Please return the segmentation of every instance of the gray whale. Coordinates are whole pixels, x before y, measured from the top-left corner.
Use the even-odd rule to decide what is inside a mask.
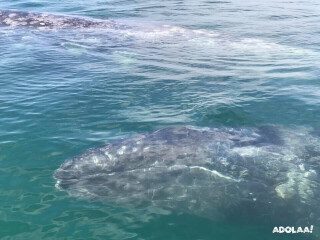
[[[318,200],[320,199],[319,171],[320,151],[319,136],[306,130],[290,130],[274,127],[246,128],[201,128],[188,126],[166,128],[142,135],[137,135],[113,142],[101,147],[90,149],[78,156],[71,158],[61,165],[54,173],[57,188],[77,197],[136,208],[150,205],[166,209],[170,209],[216,220],[227,220],[243,221],[251,220],[266,223],[287,225],[301,223],[316,224],[320,215]]]
[[[21,26],[25,27],[42,28],[115,28],[120,27],[112,20],[99,20],[91,19],[83,17],[78,17],[61,15],[57,15],[45,13],[39,13],[22,11],[10,10],[0,10],[0,26],[7,26],[16,27]]]

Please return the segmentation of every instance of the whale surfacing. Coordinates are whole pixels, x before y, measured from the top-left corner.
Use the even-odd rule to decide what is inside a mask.
[[[313,218],[319,211],[317,201],[320,194],[318,168],[314,167],[314,157],[319,158],[320,151],[316,153],[315,149],[320,150],[317,137],[272,127],[248,128],[202,128],[187,126],[171,127],[142,135],[138,135],[110,143],[101,147],[90,149],[80,155],[66,161],[54,172],[54,177],[57,181],[56,187],[78,197],[131,207],[137,207],[150,205],[188,213],[216,220],[228,219],[239,220],[255,218],[259,220],[277,222],[284,224],[294,224],[299,220]],[[292,145],[299,140],[299,147]],[[306,146],[311,142],[317,145]]]
[[[0,26],[7,26],[16,27],[20,26],[38,28],[112,28],[116,28],[116,23],[112,20],[98,20],[81,17],[77,17],[51,14],[30,12],[11,10],[0,10]]]

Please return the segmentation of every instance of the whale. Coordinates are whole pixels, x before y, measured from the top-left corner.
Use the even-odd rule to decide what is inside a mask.
[[[56,181],[56,189],[66,191],[70,196],[89,201],[95,201],[137,209],[151,206],[176,212],[190,214],[216,221],[230,221],[241,222],[246,221],[264,224],[279,224],[286,226],[293,224],[314,224],[319,223],[319,214],[320,184],[319,177],[320,149],[319,134],[309,129],[288,129],[276,126],[246,127],[215,127],[173,126],[142,134],[136,134],[112,141],[103,146],[89,149],[78,155],[67,160],[55,171],[53,176]]]
[[[120,44],[132,44],[139,47],[149,44],[168,44],[174,46],[184,46],[200,53],[205,49],[205,53],[211,52],[210,54],[216,55],[218,51],[226,52],[235,51],[238,53],[242,51],[247,54],[249,50],[253,54],[259,54],[264,57],[271,57],[280,53],[284,56],[311,56],[318,57],[318,53],[305,49],[287,46],[257,38],[244,38],[234,39],[227,35],[208,29],[195,29],[172,25],[169,23],[165,23],[149,21],[117,18],[118,19],[99,19],[83,16],[69,15],[53,13],[34,12],[15,10],[0,9],[0,27],[8,28],[15,31],[22,30],[20,33],[25,34],[27,30],[31,29],[33,33],[38,32],[33,30],[45,31],[47,33],[56,33],[61,34],[61,30],[65,36],[74,36],[78,33],[94,33],[97,38],[106,39],[110,37],[115,41],[119,41]]]
[[[132,20],[120,19],[98,19],[86,17],[49,13],[33,12],[14,10],[0,10],[0,27],[5,27],[17,29],[56,30],[77,30],[75,31],[84,30],[93,31],[97,30],[99,34],[106,34],[116,36],[125,37],[125,39],[131,39],[153,41],[165,38],[169,40],[174,37],[178,37],[182,39],[191,39],[195,37],[206,37],[210,38],[215,37],[219,34],[214,32],[203,30],[194,30],[181,27],[158,23],[137,22]]]
[[[99,20],[82,17],[71,16],[55,14],[43,13],[29,12],[25,11],[9,10],[0,10],[0,26],[16,27],[20,27],[43,28],[49,29],[56,28],[54,29],[65,28],[85,28],[83,29],[92,28],[97,28],[101,29],[106,28],[117,28],[121,26],[113,20]]]

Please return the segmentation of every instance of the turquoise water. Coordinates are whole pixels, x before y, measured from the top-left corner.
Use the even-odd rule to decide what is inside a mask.
[[[0,1],[0,9],[12,9],[83,16],[101,19],[114,19],[119,22],[130,25],[131,29],[110,31],[89,29],[53,30],[0,27],[0,239],[224,239],[248,240],[281,239],[311,239],[313,235],[276,235],[271,233],[273,226],[218,222],[170,210],[143,211],[76,199],[56,189],[52,174],[65,160],[91,147],[99,146],[111,140],[136,133],[142,133],[170,125],[219,126],[257,126],[269,124],[294,127],[309,127],[319,129],[320,105],[320,4],[317,0],[295,1],[255,1],[251,0],[209,1],[132,1],[126,0],[98,1],[56,1],[42,0],[26,1],[17,0],[13,1]]]

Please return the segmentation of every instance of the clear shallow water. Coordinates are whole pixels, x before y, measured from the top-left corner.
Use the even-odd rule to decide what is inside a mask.
[[[319,129],[320,77],[319,59],[320,55],[319,34],[320,6],[317,1],[225,1],[171,1],[158,3],[154,1],[70,1],[61,2],[51,1],[0,1],[0,8],[88,16],[99,19],[111,18],[132,27],[128,30],[43,30],[0,27],[0,238],[9,239],[280,239],[306,239],[311,236],[271,235],[272,226],[225,223],[214,223],[209,220],[177,212],[148,209],[147,211],[130,210],[104,204],[81,201],[55,189],[52,174],[64,160],[82,152],[88,148],[131,134],[149,131],[170,125],[186,124],[198,126],[255,126],[267,124],[310,127]]]

